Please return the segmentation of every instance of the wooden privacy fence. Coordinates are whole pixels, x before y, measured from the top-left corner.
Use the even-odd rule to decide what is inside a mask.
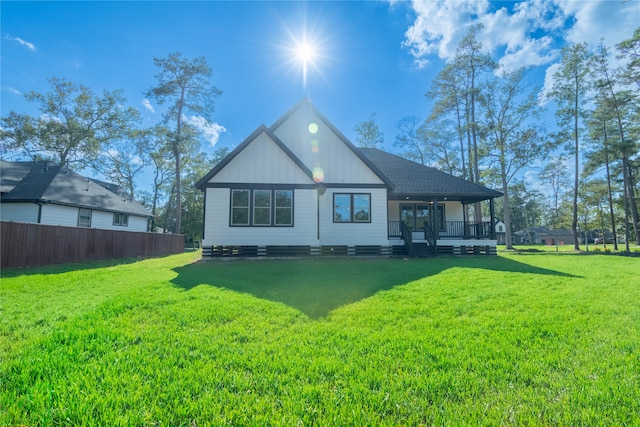
[[[9,222],[1,221],[0,226],[1,254],[1,267],[6,268],[38,266],[61,263],[70,263],[109,259],[136,257],[145,258],[184,252],[184,235],[119,231],[88,228],[56,226],[28,223]]]

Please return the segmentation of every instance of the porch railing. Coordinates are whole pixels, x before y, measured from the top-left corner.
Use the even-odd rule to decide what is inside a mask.
[[[492,235],[491,222],[476,222],[454,221],[446,221],[443,228],[441,227],[438,234],[440,238],[484,239],[491,238]],[[402,238],[401,221],[389,221],[388,226],[388,230],[389,238]]]

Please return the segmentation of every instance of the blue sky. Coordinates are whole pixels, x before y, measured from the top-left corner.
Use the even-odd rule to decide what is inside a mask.
[[[484,47],[507,69],[529,64],[536,67],[530,77],[538,84],[547,86],[564,44],[585,41],[594,46],[603,38],[608,46],[631,37],[640,20],[640,3],[635,0],[566,1],[538,0],[524,2],[434,1],[413,2],[392,1],[302,2],[1,2],[1,115],[13,110],[37,115],[36,105],[25,102],[23,94],[30,91],[48,92],[47,79],[55,75],[89,86],[95,91],[123,89],[129,105],[140,109],[146,127],[159,122],[162,110],[144,97],[144,92],[155,84],[157,70],[152,60],[179,50],[187,59],[203,55],[214,71],[212,81],[223,93],[216,103],[215,124],[202,143],[203,150],[211,152],[213,145],[233,148],[261,124],[270,125],[302,97],[308,95],[317,107],[353,142],[355,124],[374,114],[386,141],[383,148],[393,152],[397,121],[410,114],[425,119],[431,108],[424,95],[435,75],[453,55],[458,42],[474,22],[485,24],[480,37]],[[307,87],[303,86],[302,62],[295,55],[295,45],[306,39],[317,52],[308,68]]]

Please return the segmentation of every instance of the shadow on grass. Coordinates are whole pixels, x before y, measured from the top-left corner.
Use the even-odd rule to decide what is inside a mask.
[[[202,261],[174,269],[179,275],[171,282],[186,290],[204,284],[243,293],[247,293],[262,299],[283,303],[300,311],[313,319],[324,317],[337,308],[369,297],[379,292],[423,278],[435,275],[447,269],[455,267],[544,275],[575,277],[569,274],[537,267],[500,257],[444,258],[402,260],[398,259],[315,259]]]
[[[0,277],[7,278],[22,276],[57,274],[75,271],[97,269],[135,263],[147,258],[123,258],[121,259],[113,259],[89,261],[78,263],[69,263],[53,264],[42,266],[11,268],[3,268],[0,272]]]

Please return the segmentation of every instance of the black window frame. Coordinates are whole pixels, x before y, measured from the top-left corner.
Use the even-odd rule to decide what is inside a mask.
[[[229,227],[257,227],[261,228],[270,227],[294,227],[294,197],[295,193],[293,188],[233,188],[230,192],[230,200]],[[256,206],[256,194],[260,194],[260,192],[269,192],[269,198],[268,205],[269,219],[268,223],[256,223],[256,209],[266,209],[268,206]],[[238,192],[243,192],[248,194],[248,206],[234,206],[234,194]],[[247,223],[234,223],[234,209],[246,209],[247,213]],[[279,192],[288,192],[290,195],[290,206],[278,206],[277,201],[277,196]],[[278,223],[278,218],[282,217],[278,214],[278,210],[288,209],[290,212],[290,223]]]
[[[433,204],[423,203],[401,203],[399,207],[400,213],[400,220],[404,222],[403,213],[403,207],[412,207],[412,224],[407,224],[410,230],[418,232],[424,231],[424,226],[420,229],[417,228],[418,222],[418,207],[422,207],[427,206],[429,210],[429,213],[426,218],[426,223],[430,222],[431,211],[433,208]],[[442,232],[446,232],[446,220],[445,204],[436,204],[436,219],[440,222],[440,226],[438,231]]]
[[[357,223],[361,224],[366,223],[372,223],[371,202],[371,193],[333,193],[333,223],[345,223],[350,224]],[[357,196],[366,196],[368,199],[368,216],[367,220],[357,220],[356,218],[357,214],[355,210],[356,203],[355,201]],[[338,207],[336,203],[336,197],[345,196],[349,197],[349,205],[346,209],[349,211],[349,218],[342,220],[338,220],[336,215],[336,211]]]

